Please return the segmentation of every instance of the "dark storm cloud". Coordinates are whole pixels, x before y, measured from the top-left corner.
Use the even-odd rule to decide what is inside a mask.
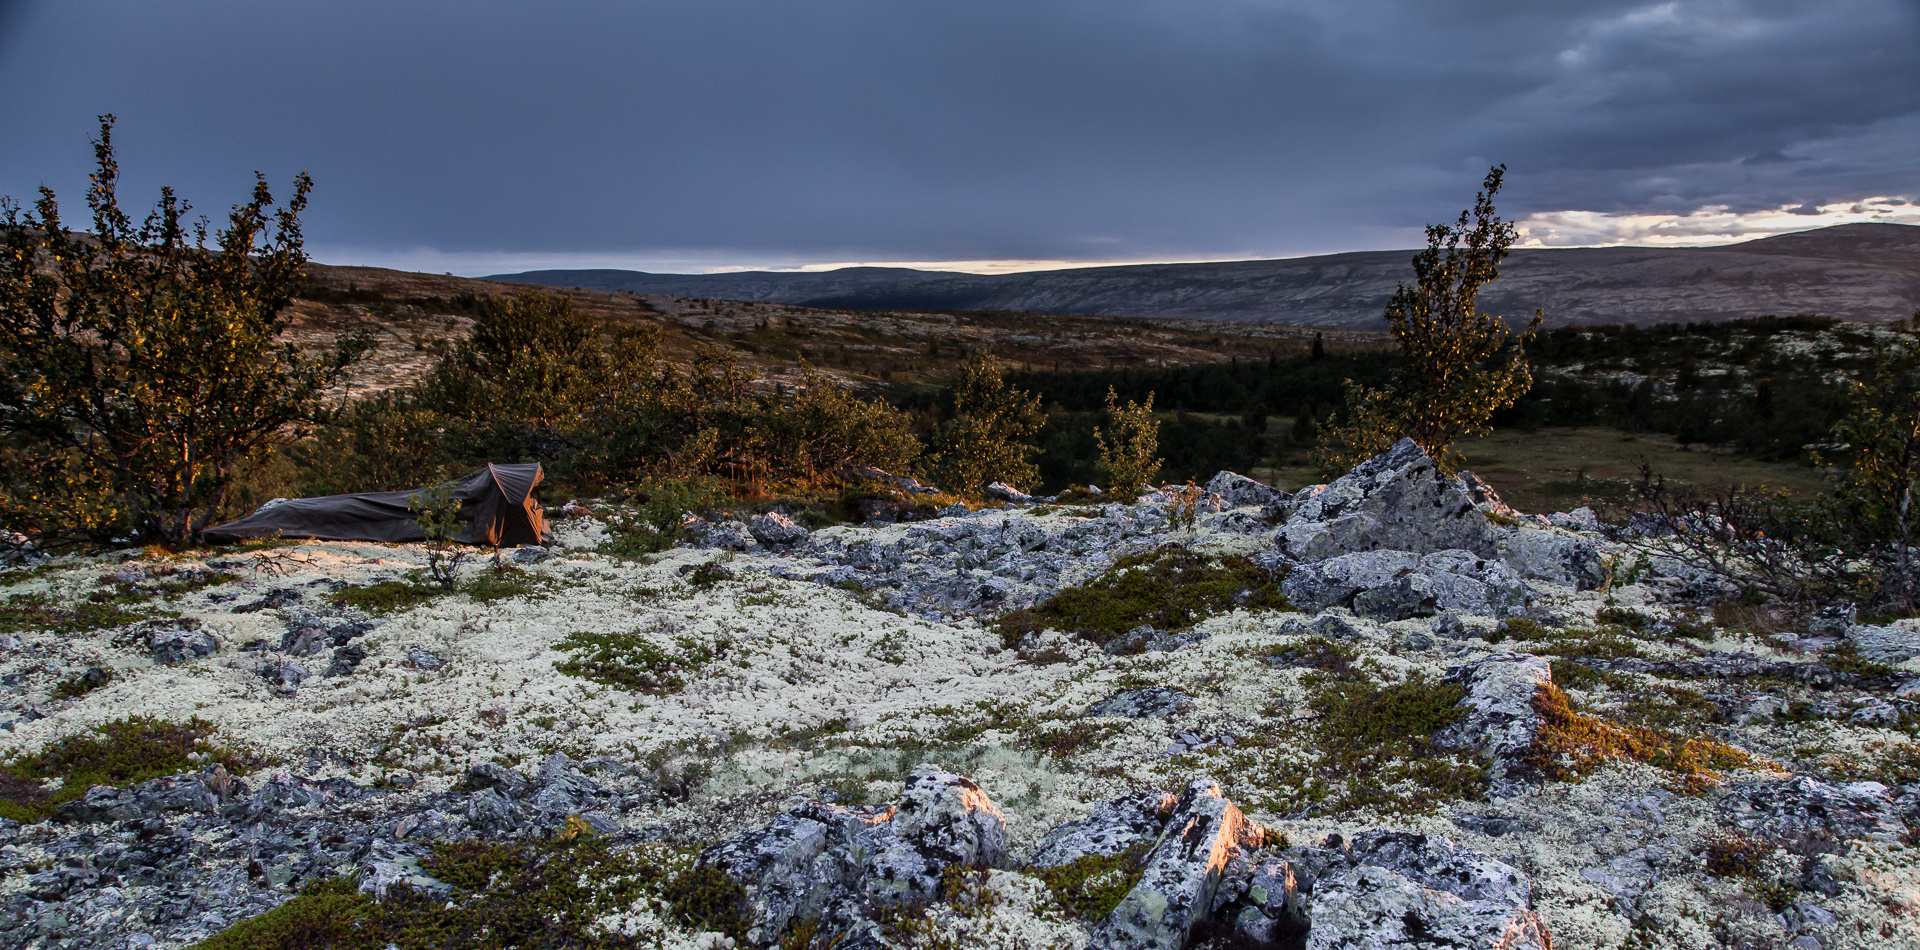
[[[1909,0],[1543,4],[1364,0],[1294,3],[1257,0],[900,0],[503,3],[406,0],[293,4],[65,0],[21,6],[0,0],[1,192],[24,196],[44,180],[75,205],[83,192],[93,114],[114,111],[131,194],[148,195],[164,179],[210,210],[240,198],[255,167],[280,184],[304,168],[318,180],[308,239],[336,260],[430,247],[446,253],[617,254],[730,261],[1196,258],[1408,245],[1422,223],[1456,212],[1492,161],[1513,168],[1502,210],[1683,213],[1711,204],[1754,210],[1914,193],[1920,118],[1920,18]]]

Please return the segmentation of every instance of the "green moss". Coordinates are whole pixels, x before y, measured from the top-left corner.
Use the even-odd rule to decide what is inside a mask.
[[[544,597],[543,589],[545,585],[542,579],[516,567],[503,565],[478,574],[462,586],[462,592],[475,602],[482,603],[517,597]]]
[[[445,594],[442,588],[412,580],[400,581],[385,581],[365,586],[344,588],[326,595],[326,599],[333,605],[357,609],[369,614],[382,615],[409,610]]]
[[[1850,642],[1844,642],[1821,653],[1821,661],[1837,673],[1866,678],[1891,677],[1898,675],[1899,671],[1890,666],[1870,661],[1859,656],[1856,646]]]
[[[710,866],[699,866],[682,873],[668,882],[662,890],[662,895],[680,922],[695,929],[719,932],[742,941],[749,922],[742,909],[746,903],[744,890],[717,868]]]
[[[84,673],[74,675],[56,684],[51,695],[53,700],[65,700],[79,697],[110,683],[114,677],[109,671],[99,670],[97,675],[89,675],[95,672],[90,670]]]
[[[1359,675],[1354,665],[1358,654],[1354,648],[1340,644],[1323,637],[1314,637],[1291,644],[1269,648],[1265,653],[1266,659],[1289,667],[1304,668],[1340,678],[1351,678]]]
[[[555,669],[564,674],[625,690],[663,696],[679,692],[690,678],[708,664],[725,657],[730,647],[728,640],[708,645],[686,638],[676,640],[677,650],[669,651],[661,648],[641,632],[599,633],[578,631],[569,634],[556,644],[556,649],[577,654],[555,664]]]
[[[674,875],[664,853],[647,847],[615,852],[605,840],[574,827],[549,840],[503,843],[461,842],[436,846],[434,855],[422,861],[424,871],[454,888],[448,897],[434,897],[399,886],[381,902],[357,893],[352,881],[341,876],[313,884],[279,908],[235,925],[197,945],[204,950],[379,950],[390,945],[406,950],[611,948],[627,946],[625,939],[596,932],[593,921],[650,897],[663,897],[690,874]],[[667,902],[684,924],[705,927],[712,918],[693,919],[695,910],[717,908],[721,897],[708,876],[696,878],[694,887],[679,886],[691,899]],[[728,934],[737,938],[743,935],[737,926]]]
[[[179,724],[146,717],[132,717],[106,723],[89,732],[57,741],[36,754],[19,757],[1,769],[7,780],[0,783],[0,816],[28,823],[49,817],[61,805],[82,796],[94,785],[128,786],[156,778],[195,770],[207,764],[223,764],[230,773],[243,774],[258,764],[254,758],[211,741],[216,733],[213,725],[197,719]],[[61,788],[49,794],[41,784],[56,777],[63,780]]]
[[[1103,921],[1135,886],[1143,873],[1147,845],[1137,845],[1115,855],[1088,855],[1062,866],[1032,870],[1028,873],[1045,884],[1052,893],[1055,901],[1067,914],[1088,921]]]
[[[1355,677],[1326,677],[1326,684],[1310,698],[1308,706],[1315,717],[1309,736],[1313,755],[1299,791],[1305,802],[1293,801],[1291,811],[1306,803],[1336,812],[1368,808],[1386,812],[1422,813],[1454,800],[1477,798],[1486,788],[1486,764],[1472,753],[1438,748],[1432,740],[1440,731],[1464,718],[1465,686],[1415,675],[1403,682],[1383,685]]]
[[[732,579],[734,575],[724,564],[728,558],[722,557],[700,564],[686,574],[689,584],[697,589],[709,588],[722,581]]]
[[[0,605],[0,632],[47,631],[64,634],[73,634],[133,623],[153,614],[127,610],[122,603],[84,601],[65,606],[45,594],[16,594],[8,596],[5,603]]]
[[[1164,630],[1185,629],[1212,615],[1240,608],[1290,609],[1287,600],[1278,590],[1279,577],[1262,569],[1245,557],[1202,555],[1172,544],[1152,551],[1119,559],[1109,570],[1085,584],[1062,590],[1042,605],[1008,612],[995,623],[1004,643],[1011,648],[1028,634],[1043,629],[1067,630],[1103,645],[1143,623]]]
[[[1550,662],[1553,680],[1569,688],[1587,690],[1600,685],[1613,689],[1625,689],[1633,686],[1633,681],[1624,675],[1598,669],[1570,659],[1555,659]]]

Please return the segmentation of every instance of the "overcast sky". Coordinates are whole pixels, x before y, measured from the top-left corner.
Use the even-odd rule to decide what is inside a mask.
[[[1500,206],[1537,244],[1715,243],[1851,220],[1920,221],[1920,4],[1912,0],[1710,0],[1661,3],[1456,0],[554,0],[540,1],[0,0],[0,193],[26,199],[45,183],[80,217],[97,113],[115,112],[127,203],[145,206],[165,183],[214,216],[244,196],[256,168],[282,189],[303,169],[317,181],[305,233],[316,260],[474,274],[543,267],[616,267],[679,272],[871,262],[923,262],[991,271],[1050,263],[1235,259],[1416,246],[1422,225],[1457,215],[1492,162],[1511,168]]]

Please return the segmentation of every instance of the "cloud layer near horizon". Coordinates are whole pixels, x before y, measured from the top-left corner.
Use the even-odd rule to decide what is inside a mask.
[[[307,234],[318,259],[474,273],[557,265],[687,270],[865,261],[1124,261],[1258,257],[1415,245],[1421,225],[1457,214],[1490,163],[1511,167],[1501,206],[1538,243],[1704,243],[1847,220],[1920,220],[1920,13],[1909,0],[1694,0],[1552,4],[1399,0],[980,0],[944,4],[874,0],[523,3],[345,0],[309,9],[234,0],[0,2],[1,192],[25,199],[43,182],[79,210],[95,113],[115,112],[130,204],[149,199],[163,180],[212,213],[241,198],[256,167],[281,186],[302,169],[318,180]]]

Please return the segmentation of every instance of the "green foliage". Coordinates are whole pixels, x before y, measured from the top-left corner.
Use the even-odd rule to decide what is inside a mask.
[[[742,908],[747,904],[744,890],[715,866],[700,865],[671,879],[662,890],[662,894],[677,918],[684,924],[697,929],[723,933],[737,940],[743,939],[750,922]]]
[[[497,600],[524,597],[536,598],[543,596],[542,590],[545,585],[540,577],[508,564],[500,564],[477,574],[460,589],[475,603],[487,603]]]
[[[57,700],[77,698],[109,684],[114,677],[112,673],[103,669],[95,668],[69,677],[59,682],[52,691],[52,699]]]
[[[1378,684],[1340,664],[1323,674],[1310,674],[1309,680],[1320,685],[1307,704],[1315,718],[1310,731],[1314,753],[1303,783],[1303,798],[1334,812],[1362,809],[1417,812],[1429,811],[1450,801],[1476,798],[1485,790],[1486,764],[1472,753],[1438,748],[1433,742],[1439,731],[1463,718],[1464,686],[1415,675],[1400,683]]]
[[[1832,429],[1832,441],[1842,446],[1846,462],[1835,482],[1828,506],[1845,531],[1852,553],[1866,556],[1879,566],[1874,602],[1908,608],[1920,606],[1920,564],[1916,564],[1912,553],[1920,511],[1914,511],[1915,485],[1920,479],[1920,329],[1911,323],[1895,327],[1901,334],[1890,348],[1879,353],[1871,378],[1852,384],[1852,410]]]
[[[729,918],[724,901],[737,896],[700,869],[675,873],[667,855],[648,847],[617,851],[605,838],[576,831],[545,840],[498,843],[460,842],[437,845],[432,856],[420,862],[426,872],[454,888],[450,899],[396,886],[381,902],[358,892],[351,878],[335,877],[316,882],[279,908],[238,923],[197,945],[202,950],[379,950],[390,945],[406,950],[442,950],[453,947],[481,950],[563,950],[599,950],[632,945],[625,938],[600,932],[595,921],[649,901],[664,903],[670,915],[685,926],[715,929],[736,939],[744,938],[744,925],[737,908]]]
[[[1163,630],[1185,629],[1209,616],[1239,608],[1289,609],[1288,603],[1278,589],[1278,578],[1238,555],[1202,555],[1172,544],[1155,550],[1122,558],[1098,577],[1082,585],[1064,589],[1042,604],[1005,613],[995,624],[1007,646],[1014,646],[1028,633],[1047,628],[1067,630],[1102,645],[1145,623]]]
[[[156,778],[196,770],[204,765],[221,764],[231,773],[242,774],[258,764],[254,759],[212,741],[216,731],[212,724],[196,719],[177,724],[140,715],[105,723],[88,732],[57,741],[35,754],[20,756],[0,769],[0,816],[25,823],[43,820],[63,803],[82,797],[93,785],[127,786]],[[40,784],[55,778],[63,779],[62,787],[49,794]]]
[[[1039,473],[1031,461],[1037,450],[1031,441],[1045,423],[1038,398],[1005,384],[998,361],[991,354],[977,353],[963,363],[953,389],[954,415],[939,426],[931,440],[933,450],[932,473],[937,483],[956,494],[977,499],[986,485],[1000,480],[1023,490],[1035,484]]]
[[[411,580],[397,580],[380,582],[364,586],[347,587],[327,594],[326,599],[335,606],[349,607],[374,615],[383,615],[408,610],[434,599],[448,592],[446,588]]]
[[[284,440],[291,426],[318,417],[321,397],[371,345],[361,336],[341,336],[329,352],[315,355],[277,338],[291,322],[286,310],[306,260],[299,222],[312,181],[299,175],[292,200],[277,209],[264,178],[209,245],[206,225],[188,226],[188,207],[165,187],[153,212],[138,226],[117,204],[118,169],[110,137],[113,116],[102,116],[88,205],[93,213],[92,234],[68,231],[52,191],[43,187],[31,212],[5,200],[0,228],[0,518],[50,544],[95,543],[126,532],[182,546],[225,509],[236,475]]]
[[[146,614],[126,610],[118,603],[85,601],[63,605],[45,594],[14,594],[8,596],[4,604],[0,604],[0,632],[16,632],[32,630],[42,630],[66,634],[78,633],[136,622],[146,618]]]
[[[408,496],[408,505],[424,535],[428,558],[427,575],[446,591],[451,592],[457,588],[459,569],[468,556],[468,551],[454,540],[463,525],[458,516],[462,502],[455,497],[453,483],[443,483]]]
[[[1416,285],[1401,285],[1386,306],[1386,320],[1402,351],[1403,364],[1393,383],[1383,391],[1349,383],[1346,422],[1323,428],[1317,455],[1326,471],[1344,471],[1404,436],[1412,438],[1449,472],[1458,465],[1449,448],[1460,439],[1489,433],[1494,412],[1515,403],[1533,384],[1522,343],[1541,323],[1538,314],[1517,339],[1500,318],[1476,309],[1480,287],[1498,277],[1498,266],[1515,237],[1515,227],[1497,216],[1492,201],[1501,186],[1505,167],[1490,169],[1471,211],[1463,211],[1455,225],[1429,225],[1427,248],[1413,258]]]
[[[1162,467],[1158,452],[1158,423],[1152,417],[1153,394],[1149,394],[1144,403],[1129,402],[1123,407],[1118,404],[1116,391],[1109,389],[1105,406],[1110,428],[1104,430],[1095,428],[1095,436],[1100,445],[1102,462],[1110,484],[1108,490],[1123,503],[1131,503],[1151,481]]]
[[[576,631],[569,634],[555,645],[555,649],[576,654],[555,664],[555,669],[562,673],[620,689],[657,696],[667,696],[678,692],[705,666],[725,656],[731,645],[725,640],[709,646],[684,637],[676,640],[676,650],[670,651],[657,646],[649,636],[641,632],[599,633]]]
[[[1144,871],[1146,845],[1137,845],[1114,855],[1089,854],[1059,867],[1033,869],[1029,874],[1047,885],[1056,903],[1068,914],[1081,920],[1095,922],[1105,920],[1138,882]]]
[[[607,508],[595,513],[605,525],[606,535],[599,548],[602,552],[627,559],[667,550],[679,539],[685,517],[689,512],[713,506],[724,500],[724,492],[716,480],[655,478],[642,480],[634,486],[627,500],[629,508]]]

